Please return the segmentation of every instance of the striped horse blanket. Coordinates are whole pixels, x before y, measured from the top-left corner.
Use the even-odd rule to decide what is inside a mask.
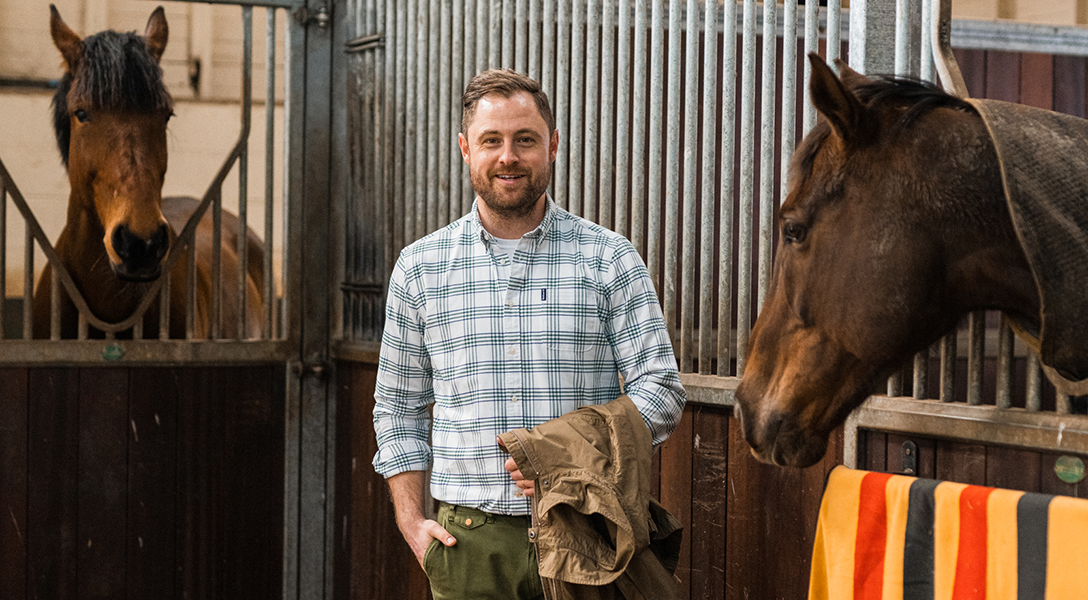
[[[849,469],[839,466],[830,475],[821,505],[814,547],[809,592],[809,600],[1068,600],[1088,598],[1088,500],[991,488]]]

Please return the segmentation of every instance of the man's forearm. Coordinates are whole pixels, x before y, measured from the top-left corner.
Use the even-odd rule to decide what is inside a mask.
[[[424,519],[423,506],[425,475],[424,471],[406,471],[390,477],[387,480],[395,510],[396,518],[399,527],[404,531],[406,525],[413,525]]]

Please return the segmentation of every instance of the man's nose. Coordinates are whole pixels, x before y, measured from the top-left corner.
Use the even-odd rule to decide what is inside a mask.
[[[519,161],[514,142],[507,142],[503,144],[501,156],[499,158],[500,161],[505,164],[511,164],[516,163]]]

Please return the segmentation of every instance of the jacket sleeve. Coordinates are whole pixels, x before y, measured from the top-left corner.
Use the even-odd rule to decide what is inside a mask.
[[[378,449],[373,460],[374,469],[386,478],[404,471],[428,469],[433,456],[429,440],[431,421],[428,407],[434,400],[430,359],[424,342],[425,310],[421,295],[413,284],[405,257],[403,254],[395,267],[390,282],[386,306],[386,315],[379,360],[373,417]]]
[[[687,396],[680,380],[676,360],[657,296],[645,265],[629,241],[623,238],[604,276],[605,312],[603,316],[608,327],[613,354],[624,382],[624,393],[630,397],[646,423],[655,446],[663,442],[675,428],[682,414]]]

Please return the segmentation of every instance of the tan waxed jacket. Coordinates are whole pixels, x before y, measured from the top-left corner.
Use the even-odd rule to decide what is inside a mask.
[[[523,428],[501,434],[500,438],[525,478],[536,480],[530,537],[537,545],[540,572],[547,600],[575,600],[634,599],[665,600],[681,598],[673,572],[676,568],[682,534],[682,524],[655,501],[649,493],[652,446],[650,434],[634,404],[626,395],[606,404],[583,407],[529,430]]]

